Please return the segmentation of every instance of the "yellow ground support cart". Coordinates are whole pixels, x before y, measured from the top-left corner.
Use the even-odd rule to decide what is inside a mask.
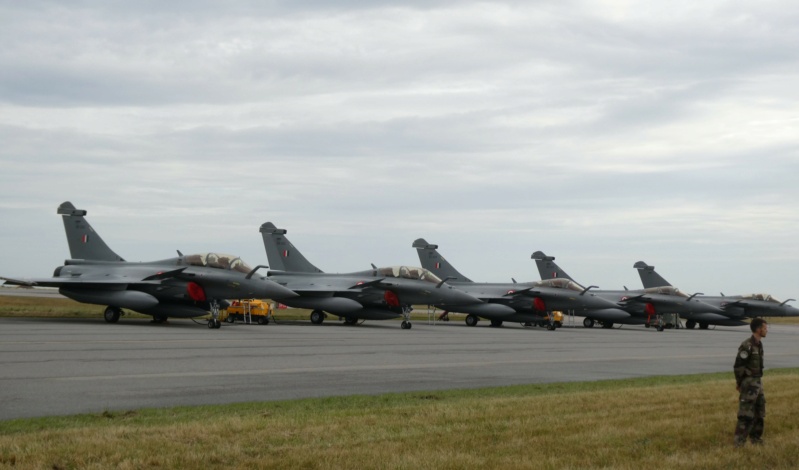
[[[563,312],[559,311],[553,311],[552,314],[552,320],[555,327],[558,328],[563,326]]]
[[[242,299],[240,300],[233,300],[227,310],[227,315],[224,320],[229,323],[233,323],[237,321],[248,323],[256,323],[260,325],[265,325],[269,323],[271,315],[271,308],[269,303],[258,299]]]

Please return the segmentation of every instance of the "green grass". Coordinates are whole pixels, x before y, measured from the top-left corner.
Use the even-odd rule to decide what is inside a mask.
[[[518,386],[487,389],[360,396],[215,406],[156,409],[0,422],[0,468],[321,468],[450,469],[473,468],[680,468],[794,468],[799,460],[799,406],[799,369],[771,370],[764,379],[768,404],[764,447],[733,449],[732,438],[738,404],[732,373],[592,382]]]

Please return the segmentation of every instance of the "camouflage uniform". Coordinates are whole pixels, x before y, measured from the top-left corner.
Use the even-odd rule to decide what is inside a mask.
[[[759,444],[764,430],[765,407],[766,403],[761,380],[763,372],[763,344],[753,336],[743,342],[739,347],[734,366],[734,373],[740,393],[740,398],[737,425],[735,431],[735,446],[742,446],[746,441],[747,437],[755,444]]]

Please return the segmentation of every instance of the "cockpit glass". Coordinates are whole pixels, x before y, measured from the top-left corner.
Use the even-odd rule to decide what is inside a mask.
[[[217,253],[205,253],[199,254],[186,255],[182,258],[187,265],[194,266],[207,267],[219,269],[233,270],[244,273],[249,273],[251,270],[250,266],[240,258],[232,255]]]
[[[585,289],[575,282],[569,279],[563,278],[555,278],[551,279],[548,279],[536,282],[536,285],[543,287],[551,287],[572,290],[581,292]]]
[[[660,287],[648,288],[644,291],[649,294],[657,294],[675,296],[684,298],[688,298],[689,296],[681,291],[677,288],[673,286],[662,286]]]
[[[742,295],[742,299],[755,300],[770,302],[777,303],[782,303],[772,296],[768,294],[760,293],[755,294],[751,294],[743,296]]]
[[[394,266],[390,267],[377,268],[378,275],[393,278],[399,278],[420,280],[436,284],[443,282],[440,278],[428,270],[420,267],[400,266]]]

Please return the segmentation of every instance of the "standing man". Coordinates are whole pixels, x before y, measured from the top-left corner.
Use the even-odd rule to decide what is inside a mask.
[[[768,329],[768,323],[761,318],[754,318],[749,325],[753,335],[741,343],[734,365],[734,372],[740,397],[734,443],[737,448],[743,446],[748,437],[752,444],[762,444],[762,436],[764,429],[765,406],[766,402],[761,381],[764,365],[762,339],[766,337]]]

